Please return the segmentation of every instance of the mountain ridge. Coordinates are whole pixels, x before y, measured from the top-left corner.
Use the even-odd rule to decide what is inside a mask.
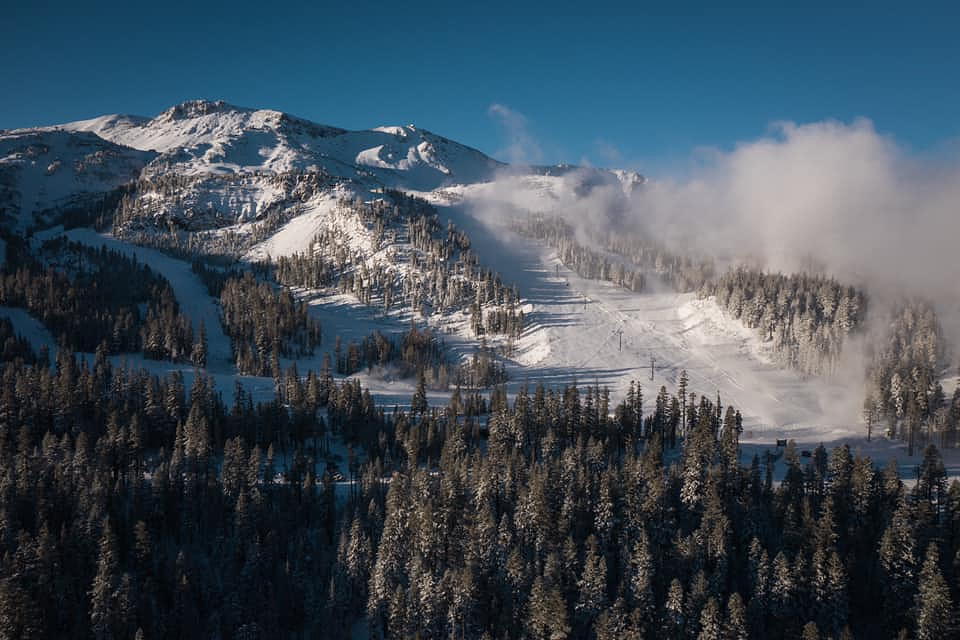
[[[424,193],[447,187],[491,182],[503,175],[574,177],[585,190],[600,184],[619,186],[627,196],[646,180],[636,172],[578,167],[574,165],[520,166],[505,164],[478,150],[414,125],[378,127],[356,131],[317,123],[279,111],[235,106],[222,100],[191,100],[169,107],[152,118],[134,115],[111,114],[61,124],[0,131],[0,211],[27,227],[34,213],[60,209],[129,184],[170,180],[174,176],[193,185],[185,206],[176,199],[155,207],[157,200],[169,199],[169,192],[149,188],[140,190],[151,211],[163,210],[162,217],[190,225],[211,226],[255,219],[273,208],[287,206],[294,194],[277,186],[277,176],[321,174],[337,182],[359,185],[361,191],[390,188]],[[91,179],[91,166],[98,167],[99,181]],[[321,180],[319,189],[328,189],[332,180]],[[230,208],[234,202],[244,203],[237,211]]]

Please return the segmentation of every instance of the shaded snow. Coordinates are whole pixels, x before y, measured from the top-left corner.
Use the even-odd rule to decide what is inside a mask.
[[[36,318],[30,315],[26,309],[4,306],[0,306],[0,317],[6,317],[11,321],[15,332],[30,342],[35,352],[39,353],[41,347],[46,346],[52,362],[58,350],[57,342],[43,324]]]
[[[329,225],[329,218],[337,205],[338,193],[331,193],[318,197],[311,201],[302,214],[294,218],[283,226],[273,235],[263,242],[252,248],[245,257],[251,260],[259,260],[288,256],[306,251],[309,247],[312,240],[318,233]]]

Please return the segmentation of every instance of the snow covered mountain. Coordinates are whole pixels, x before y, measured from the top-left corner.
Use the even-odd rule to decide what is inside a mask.
[[[157,151],[160,155],[150,168],[152,173],[171,170],[186,174],[266,171],[278,173],[301,170],[320,169],[337,176],[360,179],[373,177],[386,184],[428,190],[449,183],[469,183],[487,180],[502,165],[478,151],[413,126],[384,127],[363,131],[353,131],[317,124],[273,110],[256,110],[232,106],[222,101],[190,101],[170,108],[153,119],[125,116],[108,116],[63,125],[63,130],[92,132],[109,141],[136,149]]]
[[[320,191],[328,191],[338,184],[353,184],[363,190],[384,187],[423,192],[445,187],[489,182],[508,167],[477,150],[411,125],[352,131],[310,122],[278,111],[241,108],[223,102],[197,100],[175,105],[153,118],[124,115],[110,115],[60,125],[0,132],[0,206],[19,220],[27,220],[32,213],[69,204],[74,198],[107,192],[127,183],[138,183],[129,197],[142,209],[161,221],[191,228],[206,228],[256,219],[272,211],[285,209],[320,193],[304,193],[303,181],[290,176],[310,175]],[[564,165],[557,167],[509,167],[511,174],[565,176],[577,171],[584,189],[596,184],[619,184],[627,194],[644,179],[636,173],[585,169]],[[168,188],[175,178],[176,189]]]

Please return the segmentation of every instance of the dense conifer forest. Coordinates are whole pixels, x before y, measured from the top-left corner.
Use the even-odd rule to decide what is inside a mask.
[[[349,637],[354,623],[366,617],[373,637],[556,638],[794,638],[953,637],[960,557],[960,482],[948,483],[936,446],[927,444],[922,464],[906,479],[841,446],[802,458],[791,442],[783,452],[787,474],[775,480],[770,457],[739,464],[739,412],[710,398],[660,389],[647,411],[639,385],[611,412],[605,388],[523,389],[512,402],[493,392],[481,419],[461,412],[459,401],[439,410],[413,404],[414,412],[378,409],[357,382],[334,383],[328,374],[285,372],[273,401],[255,403],[240,387],[228,406],[203,375],[157,377],[135,369],[113,368],[102,355],[89,362],[59,353],[53,367],[16,360],[4,365],[0,401],[0,631],[6,638]]]
[[[960,388],[948,399],[939,381],[941,372],[947,367],[946,343],[935,311],[931,305],[923,301],[907,301],[892,312],[882,342],[874,348],[868,369],[867,390],[864,402],[864,420],[870,432],[881,431],[889,437],[897,437],[908,442],[910,452],[914,451],[922,433],[929,439],[935,439],[943,446],[955,447],[960,426]]]
[[[258,281],[251,272],[245,272],[242,277],[230,278],[224,282],[220,296],[220,303],[224,328],[231,341],[239,373],[244,374],[276,377],[280,370],[280,357],[295,358],[313,353],[314,348],[320,344],[322,336],[320,323],[309,315],[305,303],[295,299],[287,288],[276,289],[268,283]]]
[[[378,11],[361,3],[310,3],[297,9],[196,6],[96,11],[81,3],[22,2],[4,6],[1,51],[9,53],[0,132],[0,640],[960,640],[960,214],[960,146],[956,145],[958,11],[912,6],[703,6],[540,7],[406,3]],[[210,90],[271,99],[263,108],[198,98],[155,112],[162,87],[204,87]],[[285,106],[344,119],[342,129],[277,111]],[[418,124],[373,126],[399,104]],[[471,147],[444,136],[461,129]],[[124,114],[101,110],[119,98]]]
[[[8,362],[20,359],[27,363],[32,363],[35,359],[35,354],[32,346],[30,342],[15,332],[14,326],[8,318],[0,318],[0,362]]]
[[[389,369],[390,374],[402,377],[422,376],[425,384],[432,389],[447,390],[452,384],[475,389],[492,387],[507,381],[506,368],[483,341],[468,360],[459,364],[452,362],[444,344],[430,330],[420,330],[414,327],[395,338],[388,337],[379,332],[375,332],[358,343],[353,342],[343,345],[338,337],[335,345],[334,358],[336,373],[344,375],[351,375],[365,368],[370,372],[374,368]]]

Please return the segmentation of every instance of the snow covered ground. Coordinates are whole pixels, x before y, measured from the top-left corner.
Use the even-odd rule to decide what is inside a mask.
[[[226,403],[232,402],[235,382],[239,382],[254,399],[265,401],[274,398],[274,381],[270,378],[237,375],[229,340],[223,331],[219,318],[219,305],[187,263],[157,250],[128,243],[90,229],[74,229],[64,232],[60,226],[34,235],[36,243],[63,234],[70,240],[97,247],[103,245],[128,255],[132,255],[168,280],[181,307],[193,321],[196,331],[202,318],[208,335],[208,365],[205,371],[212,376]],[[295,360],[283,358],[281,364],[285,369],[295,362],[303,375],[309,370],[320,371],[325,354],[333,357],[336,336],[340,336],[343,344],[361,340],[377,330],[389,335],[398,334],[409,328],[409,317],[401,314],[386,316],[348,296],[328,293],[300,292],[309,305],[309,312],[321,322],[324,339],[313,355]],[[353,375],[372,393],[378,403],[390,407],[408,407],[414,390],[415,380],[398,378],[382,371],[364,372]],[[110,357],[113,364],[142,368],[161,376],[181,370],[188,389],[195,373],[192,365],[146,359],[140,354],[122,354]],[[47,344],[52,355],[56,353],[56,343],[40,322],[21,309],[0,307],[0,313],[10,316],[16,329],[36,345]],[[472,352],[475,344],[456,335],[441,335],[455,357]],[[292,239],[307,237],[305,248],[314,234],[293,233],[283,246],[289,254],[302,249]],[[444,405],[450,396],[447,392],[428,391],[428,401],[435,406]],[[311,220],[307,213],[289,224],[299,231]],[[91,358],[93,354],[80,354]]]
[[[262,260],[284,256],[288,256],[306,251],[314,237],[324,228],[328,225],[331,217],[336,208],[339,197],[346,194],[335,191],[314,199],[306,205],[304,213],[294,218],[281,227],[277,232],[251,249],[245,257],[251,260]]]
[[[712,300],[697,300],[694,295],[662,291],[635,294],[606,282],[585,280],[561,265],[552,249],[474,217],[469,208],[457,204],[440,210],[468,233],[480,256],[496,256],[495,266],[507,282],[519,284],[528,324],[508,365],[511,394],[525,384],[543,383],[556,388],[573,382],[609,386],[614,404],[624,397],[632,379],[642,383],[648,406],[662,384],[674,393],[682,370],[688,371],[691,391],[713,397],[719,392],[723,403],[735,405],[744,415],[743,460],[747,465],[755,454],[771,451],[777,439],[794,438],[800,449],[811,450],[821,443],[829,449],[846,442],[856,452],[871,456],[880,466],[896,458],[904,478],[912,478],[922,452],[909,459],[904,444],[875,437],[869,444],[857,414],[862,392],[858,371],[830,379],[808,378],[777,366],[753,332],[725,314]],[[228,341],[218,321],[219,308],[186,262],[151,249],[134,246],[90,230],[78,229],[65,232],[71,239],[96,246],[102,244],[135,256],[169,279],[179,302],[196,322],[203,317],[210,342],[210,372],[226,402],[231,403],[236,380],[259,400],[271,399],[274,387],[272,379],[236,375]],[[335,335],[345,343],[361,339],[375,330],[394,335],[409,327],[409,315],[386,315],[345,295],[300,291],[309,304],[310,312],[321,321],[325,340],[314,356],[296,360],[300,372],[320,369],[324,353],[333,353]],[[363,372],[356,376],[381,405],[408,407],[415,383],[381,371]],[[475,345],[466,329],[466,322],[455,315],[430,319],[456,357],[471,353]],[[306,214],[285,227],[288,237],[274,238],[278,249],[291,252],[321,222],[322,210]],[[184,373],[189,388],[194,371],[187,365],[147,360],[137,353],[111,357],[115,365],[141,366],[160,376],[177,369]],[[55,348],[55,342],[37,321],[20,309],[0,308],[31,341]],[[960,477],[960,456],[949,450],[944,456],[949,474]],[[449,393],[430,391],[429,402],[435,407],[446,403]],[[782,460],[774,467],[778,478],[786,471]]]
[[[33,221],[33,214],[47,208],[64,204],[81,197],[105,193],[134,179],[155,154],[118,145],[86,132],[73,133],[52,129],[0,133],[0,174],[5,178],[0,183],[0,200],[6,198],[17,206],[16,227],[27,228]]]
[[[895,459],[903,479],[911,481],[922,458],[922,447],[910,457],[905,443],[884,439],[877,429],[869,443],[859,414],[863,395],[864,362],[855,355],[857,345],[851,345],[838,371],[831,378],[807,377],[778,366],[755,332],[725,313],[712,299],[700,300],[693,295],[660,290],[635,294],[612,284],[582,279],[559,262],[555,251],[538,242],[518,236],[502,226],[483,209],[453,197],[449,202],[435,201],[442,213],[468,232],[479,256],[496,256],[495,266],[507,282],[516,282],[529,306],[525,311],[527,324],[511,368],[511,392],[527,381],[561,386],[575,380],[580,384],[598,383],[610,387],[612,404],[625,397],[631,379],[642,383],[647,409],[662,384],[675,393],[681,371],[688,371],[690,391],[714,397],[718,392],[724,405],[732,404],[743,413],[742,462],[749,465],[755,454],[775,453],[777,439],[793,439],[800,450],[813,451],[820,443],[829,450],[846,443],[854,453],[869,456],[880,468]],[[941,450],[948,475],[960,478],[960,450]],[[782,479],[787,468],[782,458],[774,466],[775,479]],[[957,379],[944,380],[944,388],[951,394]],[[653,381],[650,377],[651,357],[654,361]]]
[[[384,183],[427,189],[455,182],[475,182],[489,179],[502,164],[476,150],[411,125],[383,127],[368,130],[350,131],[311,122],[274,110],[237,107],[220,101],[189,101],[170,108],[152,119],[135,116],[111,115],[60,125],[59,129],[75,133],[92,133],[115,144],[138,150],[161,152],[164,165],[160,170],[167,171],[169,162],[175,164],[178,172],[187,174],[247,172],[257,170],[276,172],[321,168],[332,174],[360,180],[373,176]],[[26,131],[49,132],[50,127]]]
[[[727,317],[712,300],[697,300],[694,295],[662,291],[636,294],[604,282],[585,280],[561,265],[552,249],[474,217],[470,208],[457,205],[440,210],[468,232],[479,256],[496,256],[495,266],[507,282],[517,283],[526,303],[527,326],[509,365],[512,393],[524,383],[560,386],[574,382],[609,386],[614,403],[625,396],[631,380],[640,381],[649,402],[663,384],[673,393],[683,370],[688,372],[691,390],[712,397],[719,393],[724,404],[734,404],[744,414],[745,440],[766,443],[783,437],[814,444],[864,436],[858,417],[861,390],[858,377],[808,378],[774,364],[754,333],[737,320]],[[210,371],[229,377],[234,371],[228,340],[218,322],[218,306],[186,263],[149,248],[138,247],[79,228],[66,233],[72,239],[94,245],[103,244],[135,255],[170,280],[179,302],[195,321],[204,318],[210,343]],[[390,334],[405,330],[407,318],[384,315],[345,296],[324,294],[309,296],[311,314],[321,320],[326,340],[314,356],[298,360],[299,371],[319,370],[324,353],[331,353],[336,334],[347,344],[378,330]],[[329,209],[322,206],[293,220],[263,245],[287,253],[298,249],[317,231]],[[413,389],[412,381],[365,373],[358,375],[384,405],[407,404]],[[459,332],[440,335],[459,354],[468,354],[473,346],[467,334]],[[439,321],[459,329],[456,318],[443,318]],[[447,394],[435,393],[431,401],[441,403]]]

